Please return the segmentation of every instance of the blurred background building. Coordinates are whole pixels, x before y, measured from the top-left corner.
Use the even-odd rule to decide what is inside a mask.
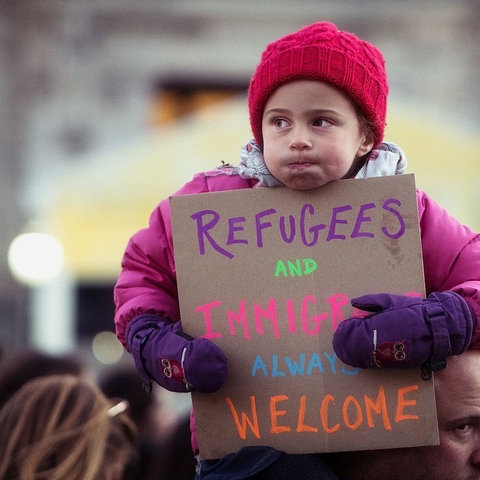
[[[480,231],[480,48],[480,3],[476,0],[241,0],[1,0],[0,13],[0,344],[6,353],[31,345],[54,353],[81,349],[101,363],[112,363],[122,357],[115,348],[106,346],[113,333],[113,309],[112,290],[119,270],[121,257],[129,236],[144,225],[157,202],[171,194],[198,170],[212,168],[223,161],[237,164],[241,145],[250,138],[246,101],[247,83],[267,43],[314,21],[328,20],[376,44],[385,54],[391,90],[386,139],[400,144],[406,150],[411,172],[416,173],[417,184],[465,223]],[[60,242],[59,272],[55,270],[49,278],[20,278],[8,261],[13,240],[25,233],[50,234]],[[38,260],[48,267],[56,266],[46,250],[34,254],[19,248],[19,255],[30,268]]]

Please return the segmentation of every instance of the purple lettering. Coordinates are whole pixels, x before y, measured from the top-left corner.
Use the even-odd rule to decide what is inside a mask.
[[[330,241],[334,239],[339,239],[343,240],[347,237],[344,235],[335,233],[335,229],[337,224],[346,224],[349,222],[346,220],[337,218],[337,215],[343,212],[351,210],[352,206],[348,205],[344,205],[346,206],[334,207],[332,211],[332,217],[327,238],[326,241]]]
[[[246,221],[246,217],[233,217],[228,220],[229,227],[229,231],[227,240],[226,244],[229,245],[237,243],[248,244],[248,240],[244,239],[235,239],[235,232],[244,231],[243,226],[237,226],[236,223],[242,223]]]
[[[383,203],[382,208],[387,211],[393,214],[397,218],[399,225],[399,230],[395,233],[390,233],[385,226],[381,227],[382,232],[388,237],[392,239],[397,239],[403,236],[404,232],[405,234],[406,225],[404,220],[400,213],[394,208],[390,206],[391,202],[399,207],[401,206],[401,202],[396,199],[392,198],[388,199]]]
[[[276,210],[272,208],[261,212],[255,215],[255,220],[257,236],[257,246],[261,248],[263,245],[262,230],[266,228],[272,227],[272,223],[267,221],[268,222],[261,223],[261,219],[266,216],[276,213]]]
[[[205,255],[205,243],[204,238],[206,238],[214,249],[221,254],[229,258],[233,258],[234,255],[221,247],[210,235],[209,231],[217,225],[220,219],[220,215],[216,212],[212,210],[203,210],[191,215],[192,219],[196,220],[197,224],[197,232],[200,255]],[[210,221],[203,225],[203,217],[207,215],[211,215],[213,217]]]
[[[306,214],[308,213],[312,216],[315,212],[314,207],[310,204],[305,204],[302,208],[300,216],[300,228],[302,241],[305,246],[314,246],[318,241],[318,232],[327,226],[323,224],[319,224],[309,228],[308,232],[313,234],[313,239],[309,242],[306,235],[307,230],[306,227]]]
[[[295,237],[296,232],[295,227],[296,223],[295,222],[295,218],[291,215],[289,215],[288,218],[289,219],[290,235],[287,235],[286,228],[286,220],[284,216],[283,215],[280,219],[280,226],[279,224],[281,236],[285,243],[292,243]]]
[[[369,237],[373,238],[374,234],[370,232],[362,232],[361,227],[362,223],[371,221],[371,217],[367,216],[364,216],[364,211],[370,209],[375,208],[375,203],[370,203],[361,205],[359,211],[353,231],[350,238],[365,237]]]

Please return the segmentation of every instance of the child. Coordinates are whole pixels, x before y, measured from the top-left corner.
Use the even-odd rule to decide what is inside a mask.
[[[251,80],[248,100],[253,140],[242,149],[242,161],[237,169],[227,166],[197,175],[179,191],[177,195],[281,185],[294,189],[309,190],[343,178],[363,178],[404,173],[406,162],[403,152],[396,145],[383,143],[388,87],[383,57],[375,47],[349,33],[340,31],[331,23],[323,22],[308,26],[268,45]],[[340,324],[333,341],[335,352],[342,361],[358,367],[382,366],[398,368],[424,365],[436,369],[443,367],[445,356],[460,354],[469,346],[480,347],[480,332],[477,323],[480,312],[480,236],[461,225],[423,192],[417,190],[417,198],[424,258],[427,298],[412,298],[398,295],[374,294],[353,300],[352,305],[374,313],[370,318],[347,319]],[[191,338],[181,331],[168,200],[163,200],[152,214],[149,227],[133,236],[125,252],[122,271],[115,289],[117,336],[131,353],[146,385],[151,387],[151,380],[172,391],[214,392],[222,386],[227,376],[227,359],[217,346],[205,338]],[[210,470],[226,479],[231,471],[237,472],[236,479],[248,478],[272,464],[282,454],[271,449],[250,449],[218,462],[202,462],[199,477],[204,479]],[[386,345],[401,345],[386,361],[375,350]],[[300,478],[326,478],[306,475],[295,469]],[[196,435],[193,427],[192,440],[196,449]],[[284,478],[278,472],[271,478]]]

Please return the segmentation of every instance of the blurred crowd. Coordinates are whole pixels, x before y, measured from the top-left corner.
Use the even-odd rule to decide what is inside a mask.
[[[74,355],[52,355],[32,349],[25,349],[10,356],[3,355],[0,348],[0,480],[15,479],[25,480],[33,478],[83,480],[192,480],[195,475],[195,459],[190,444],[189,412],[173,411],[161,396],[145,392],[133,364],[106,367],[101,373],[96,372],[83,360]]]

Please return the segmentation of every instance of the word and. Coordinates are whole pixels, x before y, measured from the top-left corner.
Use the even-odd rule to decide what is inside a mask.
[[[365,394],[361,400],[352,395],[347,396],[342,402],[337,402],[335,397],[331,394],[326,394],[319,404],[315,402],[307,404],[307,398],[304,394],[297,401],[291,399],[286,395],[270,396],[268,407],[269,417],[269,434],[276,435],[293,432],[300,433],[316,433],[322,431],[328,434],[340,433],[343,429],[356,430],[365,424],[370,428],[382,428],[388,431],[393,430],[392,422],[397,423],[405,421],[419,421],[419,414],[414,408],[417,403],[416,399],[408,396],[419,390],[416,384],[398,388],[396,398],[392,405],[387,402],[387,397],[383,386],[378,387],[376,398],[371,398]],[[248,429],[258,439],[264,438],[266,433],[260,429],[256,396],[250,396],[250,413],[238,412],[233,401],[229,396],[225,399],[231,414],[238,434],[241,439],[246,440]],[[307,407],[319,412],[316,424],[306,424]],[[334,414],[340,414],[341,422],[330,422]],[[380,427],[376,426],[375,415],[381,419]],[[287,423],[286,418],[294,419],[293,423]],[[295,410],[292,415],[288,409],[293,407]]]
[[[233,245],[249,245],[247,230],[253,232],[256,247],[263,248],[268,230],[278,241],[278,235],[285,244],[291,244],[295,241],[300,241],[304,246],[313,247],[321,241],[321,232],[324,232],[323,240],[327,242],[338,240],[365,238],[373,238],[377,235],[383,235],[391,239],[398,239],[404,235],[406,228],[406,223],[400,211],[401,203],[397,198],[388,198],[379,207],[374,203],[367,203],[357,206],[355,211],[353,205],[345,205],[334,207],[328,213],[323,212],[319,215],[312,204],[305,204],[301,207],[298,216],[290,215],[280,215],[274,207],[259,212],[248,218],[243,216],[224,218],[215,210],[207,209],[196,212],[190,216],[196,223],[199,253],[205,256],[207,245],[210,245],[214,251],[228,258],[232,259],[235,255],[227,248]],[[367,212],[371,210],[383,219],[383,224],[380,228]],[[326,217],[325,223],[318,220],[318,216]],[[388,229],[385,224],[391,225]],[[221,234],[226,230],[227,234]]]
[[[304,260],[297,259],[293,262],[289,260],[286,262],[280,259],[277,263],[275,271],[275,277],[281,276],[290,277],[308,275],[316,271],[317,267],[317,263],[314,259],[302,259]]]
[[[309,376],[313,373],[325,373],[325,368],[324,361],[318,353],[309,354],[308,361],[306,353],[299,354],[298,359],[286,356],[280,358],[276,355],[272,355],[271,369],[268,368],[267,364],[261,355],[256,355],[251,372],[252,377],[262,374],[267,378],[269,375],[269,370],[271,371],[270,377],[285,377],[287,374],[293,377],[297,376]],[[327,360],[327,370],[334,374],[338,373],[336,364],[338,359],[337,355],[324,352],[325,359]],[[350,375],[358,375],[359,368],[348,367],[338,360],[340,366],[340,370],[343,374]]]

